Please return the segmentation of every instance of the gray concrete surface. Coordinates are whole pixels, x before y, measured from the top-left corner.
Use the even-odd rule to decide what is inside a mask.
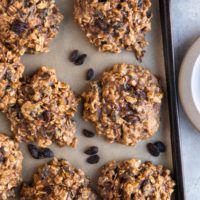
[[[200,0],[172,0],[172,15],[173,29],[175,49],[177,64],[178,68],[181,64],[181,62],[187,50],[192,44],[200,35]],[[185,192],[187,200],[200,200],[200,139],[200,134],[193,126],[189,121],[182,108],[180,104],[181,118],[181,134],[183,162],[185,181]],[[200,124],[200,118],[199,121]]]

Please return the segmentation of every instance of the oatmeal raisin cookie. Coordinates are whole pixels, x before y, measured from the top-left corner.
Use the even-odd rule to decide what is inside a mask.
[[[33,182],[31,186],[24,184],[21,191],[21,196],[20,200],[26,200],[30,199],[39,200],[70,200],[74,199],[79,200],[96,200],[96,195],[89,186],[89,181],[82,170],[74,168],[68,161],[64,160],[59,160],[55,159],[44,166],[39,168],[33,177]]]
[[[163,94],[156,78],[150,71],[141,67],[128,64],[116,64],[113,68],[104,72],[101,79],[98,81],[92,81],[88,90],[82,94],[84,106],[83,116],[85,120],[93,123],[96,127],[97,134],[105,136],[110,142],[117,142],[128,145],[134,145],[141,140],[145,140],[155,134],[158,129],[160,121],[160,110]]]
[[[22,179],[22,163],[23,157],[21,152],[19,149],[19,144],[14,141],[7,136],[1,133],[0,134],[0,199],[2,200],[6,200],[10,198],[15,196],[14,189],[21,183]]]
[[[106,51],[118,53],[123,49],[130,51],[134,51],[137,59],[141,60],[144,54],[144,48],[148,43],[145,38],[145,34],[151,30],[151,13],[149,10],[151,6],[150,0],[126,0],[122,1],[118,0],[75,0],[74,11],[74,16],[75,20],[80,26],[85,33],[87,37],[91,43],[98,47],[99,51]]]
[[[74,147],[76,143],[75,131],[76,131],[75,125],[72,119],[77,108],[78,100],[68,84],[58,81],[56,75],[55,70],[43,66],[31,77],[24,79],[21,86],[18,90],[18,96],[16,104],[10,108],[7,113],[7,116],[11,123],[11,129],[17,141],[36,142],[39,146],[44,147],[48,146],[53,142],[57,143],[60,146],[68,145]]]
[[[5,112],[8,108],[8,107],[13,105],[16,101],[16,93],[17,89],[20,85],[20,83],[19,79],[21,78],[24,71],[24,67],[22,63],[21,62],[19,57],[15,55],[5,47],[4,47],[2,43],[0,43],[0,110]]]
[[[1,0],[0,3],[0,39],[7,48],[13,51],[18,54],[22,55],[26,52],[32,53],[39,52],[47,52],[49,43],[57,34],[59,29],[59,25],[61,22],[63,17],[59,11],[56,5],[54,0]]]
[[[98,184],[99,192],[103,200],[131,200],[129,199],[136,200],[148,200],[152,199],[157,200],[170,200],[172,194],[174,190],[175,183],[170,175],[170,171],[166,169],[159,165],[157,166],[153,165],[150,161],[143,163],[139,160],[132,159],[132,160],[121,161],[121,162],[112,161],[108,163],[102,168],[100,176],[98,180]]]

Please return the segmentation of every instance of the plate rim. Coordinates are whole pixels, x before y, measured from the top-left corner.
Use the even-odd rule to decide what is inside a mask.
[[[192,76],[196,61],[200,55],[200,36],[191,46],[188,50],[184,57],[184,58],[181,64],[179,75],[178,86],[179,84],[179,94],[181,102],[181,104],[186,114],[190,120],[192,124],[196,127],[196,129],[200,131],[200,123],[198,123],[199,120],[197,119],[200,119],[200,114],[197,108],[196,107],[193,97],[192,90]],[[184,88],[189,88],[188,90]],[[187,103],[190,102],[189,104]]]

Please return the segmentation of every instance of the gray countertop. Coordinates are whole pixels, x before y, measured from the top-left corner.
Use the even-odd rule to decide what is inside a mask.
[[[200,0],[172,0],[172,18],[174,39],[175,51],[177,66],[180,67],[183,58],[188,49],[192,44],[200,35]],[[183,170],[185,182],[185,194],[187,200],[200,200],[200,191],[199,193],[200,185],[200,161],[199,157],[200,153],[200,134],[193,126],[190,122],[182,109],[180,104],[180,109],[181,117],[180,121],[181,127],[182,156],[183,164]]]

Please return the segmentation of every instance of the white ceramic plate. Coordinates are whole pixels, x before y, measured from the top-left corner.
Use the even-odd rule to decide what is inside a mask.
[[[200,39],[199,37],[196,41],[188,51],[183,60],[179,76],[179,92],[181,101],[184,109],[188,116],[191,121],[200,132]]]

